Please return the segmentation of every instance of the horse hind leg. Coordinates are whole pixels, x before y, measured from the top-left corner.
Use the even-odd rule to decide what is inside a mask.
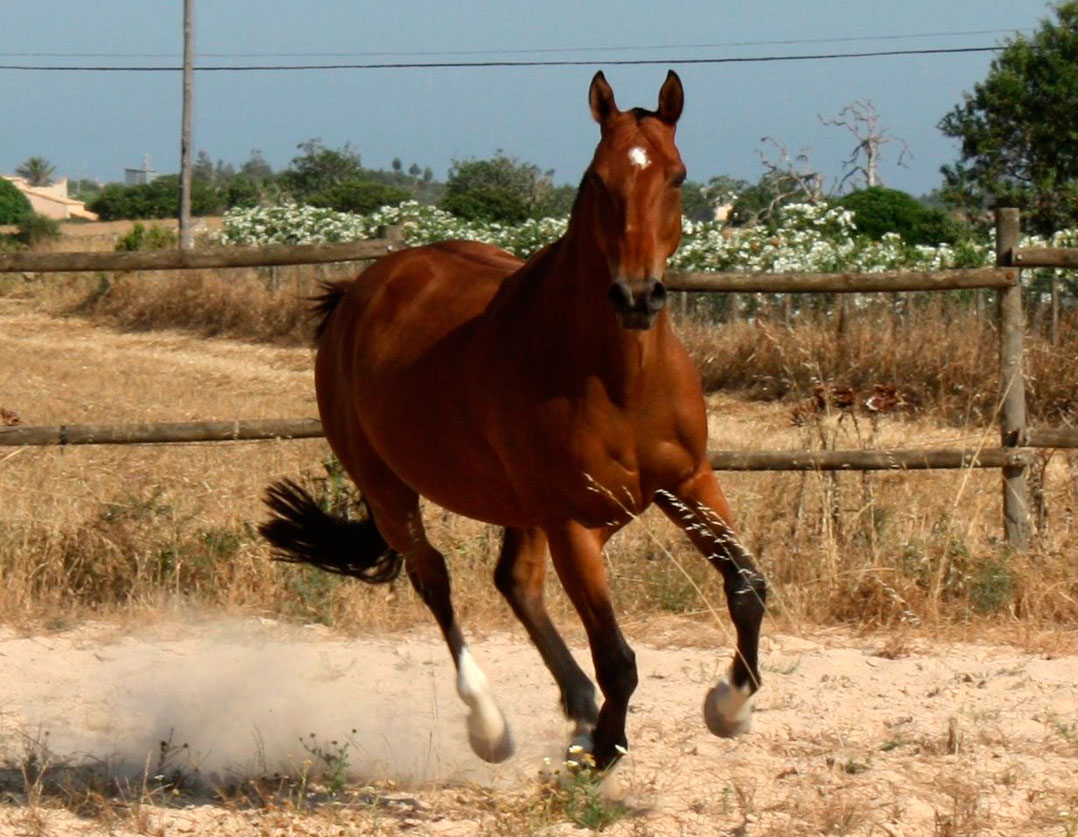
[[[466,722],[470,746],[480,758],[493,763],[503,762],[513,754],[515,746],[509,726],[493,695],[488,679],[471,654],[464,639],[452,606],[449,575],[444,556],[427,541],[416,507],[414,517],[408,522],[411,537],[405,556],[406,571],[414,588],[434,615],[448,646],[457,670],[456,691],[469,710]]]
[[[574,725],[572,744],[578,744],[590,751],[593,733],[598,717],[594,685],[577,663],[550,618],[545,606],[543,593],[547,556],[547,539],[541,529],[505,529],[501,552],[495,572],[495,584],[525,629],[559,687],[563,712]]]
[[[676,491],[659,491],[655,502],[673,522],[683,529],[695,545],[722,575],[729,614],[736,630],[737,646],[729,672],[707,694],[704,705],[705,722],[712,733],[722,737],[731,737],[748,731],[751,724],[752,698],[761,683],[758,665],[759,635],[766,599],[766,583],[754,566],[750,553],[740,542],[729,522],[729,508],[713,474],[709,470],[686,483]]]
[[[422,523],[418,495],[397,478],[379,459],[364,448],[364,457],[342,457],[361,490],[372,515],[363,525],[326,515],[313,498],[294,484],[279,483],[268,490],[266,499],[275,517],[259,527],[283,560],[306,563],[334,573],[351,576],[370,583],[388,582],[398,575],[402,564],[412,585],[434,616],[449,647],[457,672],[457,692],[469,709],[467,726],[470,744],[477,755],[490,762],[502,762],[514,753],[514,745],[509,726],[491,691],[487,678],[470,653],[455,616],[451,598],[449,574],[444,557],[429,543]],[[350,454],[358,450],[354,439]]]
[[[458,694],[469,710],[466,722],[470,746],[480,758],[493,763],[504,761],[513,754],[515,747],[509,726],[493,695],[488,679],[471,654],[465,641],[452,605],[450,577],[444,556],[430,544],[423,526],[418,496],[383,465],[376,469],[369,463],[363,470],[364,483],[361,487],[369,501],[377,526],[391,546],[403,554],[405,570],[412,585],[433,615],[449,648],[457,673],[456,685]],[[379,478],[376,483],[370,478],[375,471]]]

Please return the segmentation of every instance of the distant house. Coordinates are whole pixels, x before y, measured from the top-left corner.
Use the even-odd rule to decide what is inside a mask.
[[[130,186],[145,185],[154,181],[158,176],[158,172],[150,167],[149,155],[144,155],[141,168],[125,168],[125,185]]]
[[[68,197],[68,178],[62,178],[47,186],[31,186],[24,177],[1,175],[0,176],[13,183],[28,199],[34,213],[58,220],[78,219],[92,221],[98,220],[98,216],[85,208],[84,202]]]

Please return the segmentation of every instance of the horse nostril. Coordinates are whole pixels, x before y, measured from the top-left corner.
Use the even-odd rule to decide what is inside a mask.
[[[664,306],[667,295],[667,291],[664,284],[661,280],[653,279],[648,279],[647,305],[648,309],[653,312],[657,312]]]
[[[608,297],[612,303],[616,311],[621,312],[626,312],[632,310],[634,304],[631,290],[626,283],[619,281],[614,281],[610,286],[608,292]]]

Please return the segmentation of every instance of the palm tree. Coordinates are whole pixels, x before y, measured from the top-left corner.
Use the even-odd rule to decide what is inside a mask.
[[[26,179],[30,186],[47,186],[52,183],[55,172],[55,168],[46,158],[38,156],[32,156],[22,163],[16,169],[16,174]]]

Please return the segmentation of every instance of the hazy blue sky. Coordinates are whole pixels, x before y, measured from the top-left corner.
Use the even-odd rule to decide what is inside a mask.
[[[239,165],[257,148],[276,169],[287,165],[302,140],[318,137],[335,148],[349,141],[370,167],[388,167],[394,157],[431,168],[442,178],[453,159],[491,156],[497,149],[555,172],[555,181],[576,183],[595,145],[596,130],[587,110],[586,91],[594,70],[604,68],[621,106],[653,106],[667,66],[677,69],[686,87],[686,108],[679,130],[679,145],[694,180],[725,173],[755,181],[763,171],[757,152],[764,136],[772,136],[795,152],[806,148],[815,166],[834,180],[854,143],[842,128],[822,126],[817,115],[832,116],[854,100],[870,98],[891,134],[906,140],[912,155],[906,168],[896,168],[897,142],[886,149],[882,174],[886,184],[921,194],[939,184],[939,166],[956,158],[956,148],[935,125],[988,70],[993,53],[978,53],[727,64],[688,64],[685,59],[813,54],[996,45],[1014,30],[1029,31],[1052,12],[1045,0],[829,0],[780,0],[664,2],[470,0],[390,2],[367,0],[196,0],[197,64],[351,63],[545,59],[586,61],[582,66],[549,67],[196,73],[195,148]],[[117,180],[148,153],[155,169],[178,170],[181,81],[180,72],[55,72],[0,70],[0,172],[9,173],[31,154],[48,157],[63,175]],[[182,50],[182,0],[0,0],[0,65],[180,65]],[[623,59],[660,59],[654,66],[615,66]]]

